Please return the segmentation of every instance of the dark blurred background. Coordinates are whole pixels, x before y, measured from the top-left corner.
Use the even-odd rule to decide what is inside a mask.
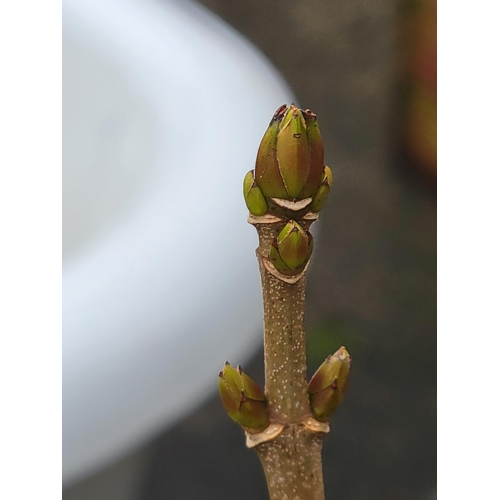
[[[327,499],[426,500],[436,498],[436,129],[436,6],[434,1],[368,0],[295,0],[268,2],[245,0],[205,0],[200,2],[228,22],[264,52],[289,83],[300,104],[317,112],[325,144],[326,162],[334,171],[334,187],[321,217],[320,233],[308,279],[307,298],[308,366],[312,372],[328,354],[345,344],[353,358],[351,384],[344,403],[334,416],[324,447],[324,469]],[[215,391],[212,399],[187,418],[137,452],[65,491],[64,499],[168,500],[228,499],[250,500],[266,498],[266,487],[257,454],[245,448],[243,432],[225,414]],[[263,355],[261,351],[245,369],[262,383]]]

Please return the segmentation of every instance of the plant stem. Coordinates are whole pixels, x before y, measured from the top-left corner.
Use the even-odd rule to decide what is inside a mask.
[[[290,424],[273,440],[260,444],[256,448],[265,473],[270,500],[325,500],[321,456],[323,434],[313,432],[305,427],[297,424]]]
[[[276,436],[256,446],[265,474],[271,500],[324,500],[324,490],[321,458],[322,438],[327,430],[315,428],[310,408],[306,374],[306,350],[304,326],[305,308],[305,271],[296,278],[291,279],[270,270],[266,263],[270,245],[286,224],[286,220],[271,216],[251,217],[249,222],[256,226],[259,237],[259,247],[257,251],[262,282],[264,305],[264,337],[265,389],[268,405],[270,423],[284,425],[283,431]],[[317,217],[313,216],[298,221],[306,231]]]
[[[281,222],[257,226],[259,237],[259,264],[262,282],[264,311],[264,348],[265,370],[265,389],[268,402],[268,408],[271,421],[284,424],[300,422],[310,414],[306,374],[306,352],[304,327],[305,305],[305,273],[295,284],[287,283],[273,275],[266,269],[261,255],[268,253],[272,241],[285,225]]]

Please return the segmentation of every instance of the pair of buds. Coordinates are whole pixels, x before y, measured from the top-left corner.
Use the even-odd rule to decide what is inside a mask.
[[[324,147],[316,117],[310,110],[301,110],[293,105],[289,107],[282,105],[275,113],[261,142],[257,155],[255,170],[248,172],[244,179],[243,191],[246,204],[251,214],[259,217],[268,213],[270,200],[286,200],[291,201],[310,200],[304,207],[315,213],[320,211],[329,193],[333,180],[332,172],[324,163]]]
[[[238,366],[236,370],[227,362],[219,375],[219,390],[221,398],[228,415],[248,432],[252,434],[261,432],[268,427],[269,421],[266,398],[262,389]],[[347,389],[351,358],[346,349],[342,347],[334,354],[329,356],[318,369],[310,380],[308,389],[312,414],[318,421],[327,422],[342,401]]]

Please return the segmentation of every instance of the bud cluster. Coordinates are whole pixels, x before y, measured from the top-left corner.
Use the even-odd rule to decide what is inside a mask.
[[[281,105],[274,115],[262,140],[257,155],[255,170],[249,172],[244,179],[244,198],[250,213],[256,216],[266,215],[270,207],[269,200],[285,200],[295,202],[307,199],[305,206],[310,211],[317,212],[321,209],[328,194],[333,180],[331,170],[324,165],[324,146],[315,114],[308,109],[302,110],[293,105]]]
[[[259,433],[268,427],[268,414],[266,398],[262,389],[244,372],[239,365],[235,370],[227,361],[223,370],[219,374],[219,391],[224,406],[230,418],[242,426],[248,433]]]

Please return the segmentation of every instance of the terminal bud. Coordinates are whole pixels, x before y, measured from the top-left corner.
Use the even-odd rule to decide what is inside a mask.
[[[293,105],[281,105],[274,115],[262,140],[257,155],[255,173],[255,180],[265,198],[275,198],[296,201],[312,197],[317,190],[322,180],[324,164],[324,148],[315,114],[308,109],[304,111]]]

